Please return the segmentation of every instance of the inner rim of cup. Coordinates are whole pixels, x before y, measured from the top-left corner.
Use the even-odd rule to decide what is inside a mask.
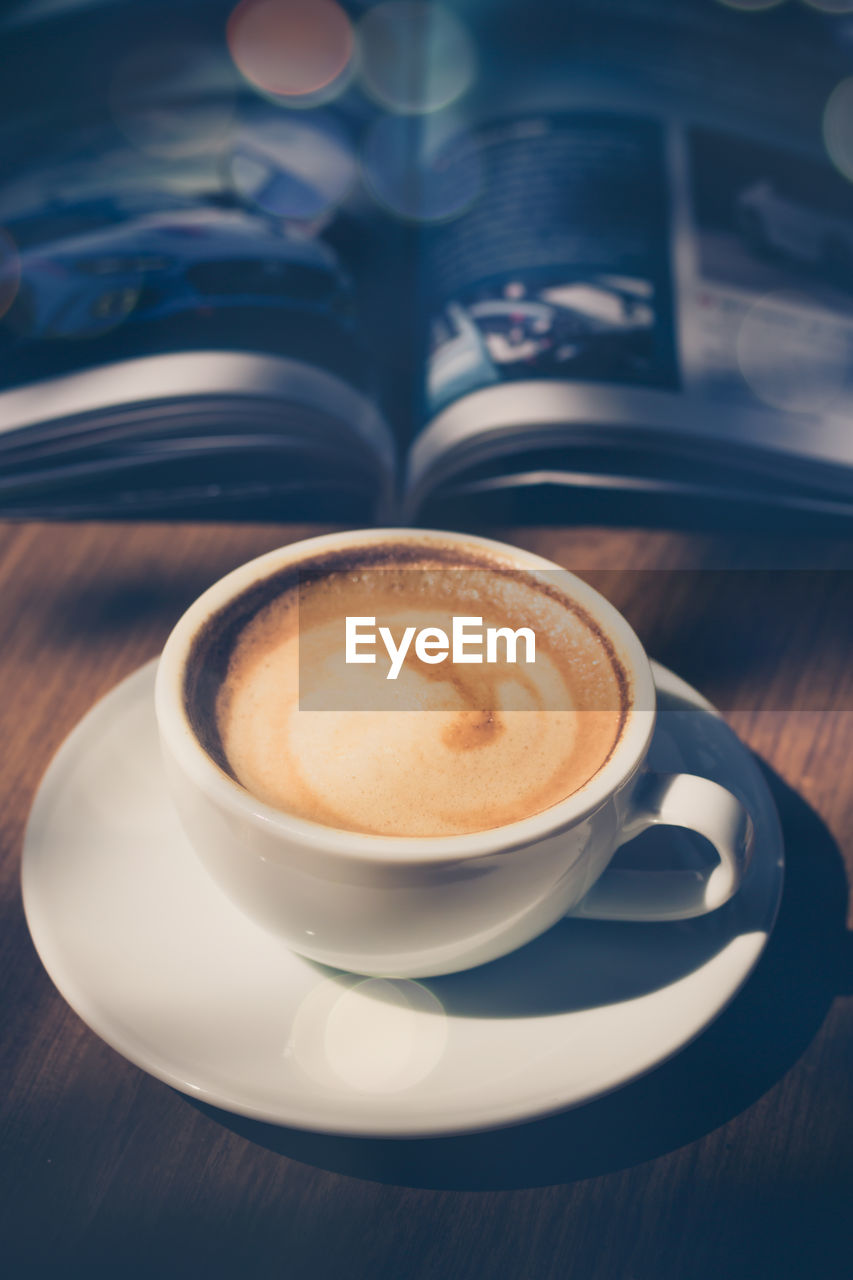
[[[204,790],[265,825],[274,824],[304,842],[341,851],[345,845],[357,853],[416,855],[418,859],[462,856],[528,842],[573,823],[596,807],[638,767],[650,738],[654,720],[653,683],[645,653],[629,625],[615,609],[592,588],[560,566],[518,548],[480,537],[434,531],[388,529],[325,535],[269,552],[231,572],[204,593],[178,622],[161,656],[157,682],[157,717],[170,745]],[[507,570],[522,574],[540,590],[546,590],[563,606],[574,611],[607,652],[620,686],[621,712],[616,740],[607,759],[584,785],[556,804],[512,823],[458,836],[402,836],[370,834],[322,824],[272,807],[257,799],[233,775],[221,744],[215,717],[216,694],[227,671],[231,650],[246,624],[268,601],[312,576],[320,577],[349,568],[396,567],[407,560],[415,567],[464,568]],[[558,572],[566,585],[558,590],[541,575]]]

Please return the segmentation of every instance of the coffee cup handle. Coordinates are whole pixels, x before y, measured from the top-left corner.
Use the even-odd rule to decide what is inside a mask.
[[[748,867],[753,845],[753,824],[743,805],[727,789],[708,779],[690,774],[646,774],[642,776],[633,793],[627,818],[619,834],[617,848],[653,826],[666,825],[690,829],[707,839],[719,855],[719,863],[700,870],[655,870],[608,868],[569,914],[573,917],[628,921],[674,921],[704,915],[720,907],[738,891]]]

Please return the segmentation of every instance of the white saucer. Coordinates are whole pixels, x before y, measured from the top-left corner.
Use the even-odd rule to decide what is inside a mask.
[[[646,1072],[680,1049],[716,1017],[744,982],[765,946],[779,903],[783,874],[782,838],[773,800],[750,753],[693,689],[661,667],[654,668],[662,708],[650,760],[658,769],[703,771],[740,795],[755,819],[757,841],[752,866],[737,899],[705,919],[655,926],[567,920],[516,954],[467,973],[418,982],[356,978],[305,961],[241,915],[208,877],[182,834],[163,787],[153,710],[153,662],[128,678],[92,709],[62,746],[44,777],[27,827],[22,872],[25,912],[36,947],[57,988],[88,1025],[120,1054],[179,1090],[230,1111],[284,1125],[339,1134],[382,1136],[439,1135],[509,1124],[582,1103]],[[695,837],[663,828],[628,847],[634,856],[696,859]]]

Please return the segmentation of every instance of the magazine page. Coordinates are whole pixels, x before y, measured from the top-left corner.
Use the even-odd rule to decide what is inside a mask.
[[[485,83],[465,110],[457,104],[458,136],[445,144],[445,156],[466,154],[467,183],[476,170],[476,193],[450,218],[422,235],[425,373],[422,428],[409,457],[409,509],[416,512],[432,491],[469,492],[545,483],[582,486],[594,475],[603,488],[714,495],[848,511],[853,493],[853,448],[849,431],[853,285],[853,206],[845,163],[853,174],[853,150],[844,131],[850,88],[838,75],[837,29],[814,14],[765,13],[747,29],[742,13],[689,4],[668,15],[660,5],[627,6],[615,0],[571,25],[545,15],[526,40],[540,54],[535,78],[512,39],[513,21],[492,27],[491,40],[506,45],[502,60],[492,51],[489,64],[504,70],[504,93]],[[760,59],[761,20],[776,57]]]
[[[400,281],[404,267],[382,271],[376,265],[408,262],[404,225],[369,197],[360,178],[359,146],[378,109],[353,83],[352,22],[342,14],[340,31],[323,28],[325,65],[307,67],[294,48],[294,65],[267,66],[258,32],[229,18],[233,5],[155,2],[144,6],[16,6],[0,19],[4,51],[0,160],[0,506],[9,511],[75,514],[177,509],[296,516],[343,510],[358,520],[389,501],[399,452],[387,422],[399,396],[394,373],[409,362],[393,354],[404,329],[390,302],[389,280]]]

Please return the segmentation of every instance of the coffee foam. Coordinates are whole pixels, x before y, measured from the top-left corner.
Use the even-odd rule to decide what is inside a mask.
[[[365,567],[363,552],[301,573],[303,580],[273,578],[230,616],[212,620],[207,639],[219,639],[215,695],[203,715],[211,753],[249,792],[275,808],[336,828],[386,835],[427,837],[469,833],[508,824],[550,807],[583,786],[605,763],[618,739],[628,706],[627,680],[607,638],[581,607],[533,575],[507,568],[479,553],[467,558],[451,547],[446,554],[389,545]],[[362,705],[346,705],[354,671],[343,663],[344,617],[371,613],[398,637],[405,626],[438,626],[449,633],[453,614],[482,615],[485,625],[532,626],[537,636],[536,665],[427,665],[408,658],[396,682],[386,681],[382,665],[360,667]],[[188,680],[188,709],[199,719],[198,679],[194,696]],[[315,694],[322,694],[324,710],[308,709]]]

